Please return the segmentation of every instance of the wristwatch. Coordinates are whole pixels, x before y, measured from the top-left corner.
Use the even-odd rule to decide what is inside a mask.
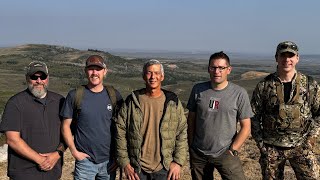
[[[55,151],[58,152],[59,156],[62,157],[63,155],[63,151],[58,149]]]
[[[229,149],[231,151],[234,156],[238,156],[238,151],[233,149],[231,145]]]

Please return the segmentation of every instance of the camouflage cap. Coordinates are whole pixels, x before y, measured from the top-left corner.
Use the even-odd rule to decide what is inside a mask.
[[[47,75],[48,75],[48,70],[47,66],[44,62],[38,61],[34,61],[32,62],[27,66],[27,70],[26,75],[29,76],[30,76],[36,73],[37,72],[42,72]]]
[[[284,52],[290,52],[296,55],[298,54],[298,47],[294,42],[290,41],[286,41],[279,43],[277,47],[276,54],[280,54]]]

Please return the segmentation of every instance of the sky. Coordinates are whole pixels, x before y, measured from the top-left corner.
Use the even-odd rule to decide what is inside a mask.
[[[34,43],[59,45],[82,49],[92,48],[101,49],[146,50],[177,51],[200,52],[198,51],[213,52],[222,50],[227,52],[246,53],[257,53],[274,54],[277,44],[282,41],[289,40],[296,42],[302,54],[320,54],[320,19],[320,0],[240,0],[236,1],[226,0],[222,1],[214,0],[115,0],[56,0],[52,1],[44,0],[0,0],[0,46],[3,47]]]

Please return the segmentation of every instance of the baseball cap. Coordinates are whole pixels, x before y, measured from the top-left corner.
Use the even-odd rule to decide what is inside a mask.
[[[276,54],[280,54],[284,52],[290,52],[296,55],[298,54],[298,46],[293,42],[289,41],[286,41],[279,43],[277,47]]]
[[[30,76],[36,73],[37,72],[42,72],[46,75],[48,75],[48,70],[47,66],[44,62],[38,61],[33,61],[27,66],[27,70],[26,75]]]
[[[93,55],[89,57],[88,58],[86,61],[86,67],[93,66],[98,66],[102,68],[106,68],[106,64],[104,62],[103,58],[101,56],[97,55]]]

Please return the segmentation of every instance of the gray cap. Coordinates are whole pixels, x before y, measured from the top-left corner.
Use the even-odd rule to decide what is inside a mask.
[[[27,70],[26,75],[30,76],[36,73],[37,72],[42,72],[47,75],[48,75],[48,70],[47,66],[44,62],[38,61],[34,61],[32,62],[27,66]]]

